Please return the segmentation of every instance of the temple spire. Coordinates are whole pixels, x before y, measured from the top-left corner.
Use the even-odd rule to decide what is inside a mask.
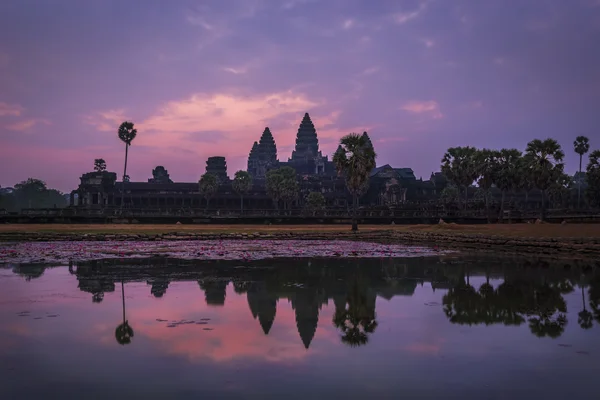
[[[297,133],[295,150],[292,153],[292,159],[307,157],[313,157],[317,155],[319,150],[318,147],[318,139],[316,130],[312,121],[308,113],[305,114],[301,122]]]

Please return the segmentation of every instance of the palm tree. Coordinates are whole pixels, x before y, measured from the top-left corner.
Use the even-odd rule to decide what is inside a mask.
[[[465,201],[464,208],[467,209],[468,193],[468,189],[479,176],[479,170],[477,166],[476,157],[478,153],[477,149],[473,147],[468,146],[466,147],[459,147],[449,148],[442,159],[441,171],[449,181],[453,183],[458,187],[464,187],[465,191]]]
[[[360,135],[355,133],[351,133],[340,140],[340,146],[334,155],[333,160],[339,175],[345,177],[346,185],[353,199],[352,231],[358,231],[356,211],[357,213],[358,202],[359,196],[365,192],[367,188],[371,171],[376,167],[376,154],[369,138],[366,134]]]
[[[496,177],[496,185],[501,191],[501,198],[499,219],[503,221],[504,208],[506,192],[510,190],[515,190],[518,186],[520,174],[519,168],[522,155],[520,151],[516,149],[501,149],[497,159],[498,165],[498,169]]]
[[[208,209],[209,201],[212,196],[217,192],[219,185],[217,177],[215,175],[208,173],[204,173],[199,181],[199,190],[201,194],[206,200],[206,210]]]
[[[123,178],[122,194],[121,199],[121,208],[123,207],[124,197],[125,190],[124,189],[126,180],[127,172],[128,148],[137,135],[137,131],[134,127],[134,122],[125,121],[119,126],[118,131],[118,136],[121,141],[125,143],[126,148]]]
[[[581,190],[581,183],[582,161],[583,155],[589,151],[590,147],[588,138],[584,136],[577,136],[573,144],[574,146],[574,151],[580,156],[579,167],[578,192],[578,198],[577,205],[578,209],[580,206]]]
[[[596,150],[589,154],[589,161],[586,170],[586,178],[587,186],[586,195],[593,206],[597,206],[600,205],[600,150]]]
[[[125,306],[124,284],[122,280],[122,300],[123,318],[123,322],[117,326],[115,333],[116,340],[119,344],[123,345],[131,343],[131,339],[134,335],[134,331],[129,325],[127,319],[126,321]]]
[[[476,158],[479,176],[478,183],[479,187],[483,190],[485,199],[485,206],[488,224],[490,223],[489,206],[489,198],[491,187],[497,182],[498,176],[498,160],[500,156],[500,152],[488,149],[484,149],[477,152]]]
[[[252,178],[250,174],[246,171],[240,170],[235,173],[234,179],[232,183],[233,190],[240,195],[240,199],[241,203],[240,208],[242,215],[243,213],[243,197],[252,187]]]
[[[559,143],[553,139],[549,138],[544,140],[535,139],[528,143],[525,156],[526,162],[526,169],[530,172],[535,187],[541,191],[542,199],[540,214],[540,219],[544,220],[546,190],[563,174],[564,165],[562,162],[564,154]]]

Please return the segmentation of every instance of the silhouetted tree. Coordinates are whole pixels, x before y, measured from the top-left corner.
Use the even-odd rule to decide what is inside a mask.
[[[590,147],[588,138],[584,136],[578,136],[573,143],[574,147],[574,151],[579,155],[579,173],[581,176],[582,168],[582,163],[583,155],[589,151]],[[581,178],[578,181],[578,194],[577,207],[580,208],[581,188]]]
[[[465,202],[464,207],[466,210],[468,199],[468,189],[479,176],[479,170],[477,166],[476,159],[478,152],[476,148],[468,146],[466,147],[454,147],[448,149],[443,158],[441,168],[442,172],[447,179],[458,187],[463,187],[465,190]]]
[[[501,195],[499,219],[503,220],[506,193],[509,191],[515,191],[519,187],[521,170],[520,169],[522,155],[520,151],[516,149],[501,149],[497,159],[498,166],[495,185],[501,190]]]
[[[268,194],[274,201],[278,209],[279,200],[284,202],[284,209],[287,209],[291,203],[298,197],[299,187],[296,175],[296,171],[290,167],[281,167],[283,168],[274,169],[267,172],[266,177],[266,189]]]
[[[137,131],[134,127],[134,122],[125,121],[119,126],[118,131],[118,136],[121,141],[125,143],[125,158],[123,178],[123,182],[121,200],[121,208],[123,207],[125,190],[125,182],[128,182],[128,178],[126,181],[127,171],[128,149],[132,142],[135,138],[137,134]]]
[[[240,195],[240,209],[243,214],[243,201],[244,195],[250,191],[252,187],[253,181],[251,175],[245,171],[241,170],[236,172],[232,184],[233,190]]]
[[[215,195],[218,189],[219,185],[217,177],[215,175],[208,173],[204,173],[199,181],[199,189],[200,193],[206,200],[206,211],[208,208],[210,199]]]
[[[361,135],[352,133],[341,138],[340,142],[341,152],[339,147],[333,158],[333,162],[339,175],[344,177],[346,182],[347,187],[352,196],[353,202],[352,227],[352,231],[358,231],[357,210],[359,197],[367,190],[371,171],[376,167],[376,155],[371,141],[366,132]]]
[[[106,171],[106,163],[104,159],[95,159],[94,162],[94,171],[98,172],[102,172]]]
[[[530,171],[535,187],[541,191],[542,197],[542,201],[540,213],[540,219],[543,220],[545,215],[545,199],[548,188],[558,179],[563,172],[564,166],[563,162],[564,154],[559,143],[555,140],[550,138],[543,140],[535,139],[528,143],[525,156],[527,169]]]
[[[586,192],[586,196],[591,204],[594,206],[600,206],[600,150],[594,150],[589,156],[589,162],[586,169],[586,178],[588,186]]]
[[[322,193],[320,192],[314,192],[312,191],[307,195],[306,200],[306,208],[314,213],[316,211],[322,210],[324,208],[325,204],[325,199]]]
[[[477,182],[479,187],[483,190],[484,194],[487,220],[490,222],[489,207],[489,197],[491,188],[498,181],[499,167],[498,160],[500,156],[500,152],[488,149],[484,149],[477,152],[475,159],[478,170],[479,178]]]

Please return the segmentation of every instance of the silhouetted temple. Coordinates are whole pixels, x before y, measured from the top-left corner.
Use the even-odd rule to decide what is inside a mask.
[[[71,192],[71,206],[87,209],[121,207],[121,200],[125,209],[170,210],[201,209],[206,208],[215,211],[240,210],[240,195],[233,190],[232,183],[228,175],[226,159],[222,155],[207,158],[205,172],[216,176],[219,183],[217,193],[209,199],[208,208],[196,182],[182,183],[172,181],[164,166],[156,166],[147,182],[119,182],[115,173],[103,171],[83,174],[78,189]],[[295,147],[287,161],[279,161],[276,142],[270,129],[266,127],[258,141],[253,143],[248,156],[247,171],[253,178],[253,186],[249,193],[244,195],[243,204],[246,211],[274,209],[274,200],[267,194],[265,177],[268,171],[287,166],[296,170],[300,189],[292,208],[303,208],[307,194],[314,191],[323,193],[326,208],[347,209],[352,200],[345,186],[344,180],[337,175],[334,164],[319,148],[318,133],[308,113],[304,113],[296,134]],[[432,174],[430,180],[417,179],[411,168],[394,168],[387,164],[376,168],[371,172],[369,188],[360,200],[361,206],[394,206],[410,201],[429,200],[438,196],[447,184],[441,173]],[[365,131],[368,142],[374,145]],[[340,146],[336,151],[342,151]]]

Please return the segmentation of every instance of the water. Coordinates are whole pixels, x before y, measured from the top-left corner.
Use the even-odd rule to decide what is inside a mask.
[[[592,270],[575,267],[527,265],[514,261],[430,257],[406,259],[267,260],[247,262],[154,259],[93,262],[54,267],[15,265],[0,269],[0,394],[5,399],[56,398],[64,399],[179,398],[296,398],[359,397],[382,398],[562,399],[567,398],[590,399],[595,398],[600,349],[600,277]]]

